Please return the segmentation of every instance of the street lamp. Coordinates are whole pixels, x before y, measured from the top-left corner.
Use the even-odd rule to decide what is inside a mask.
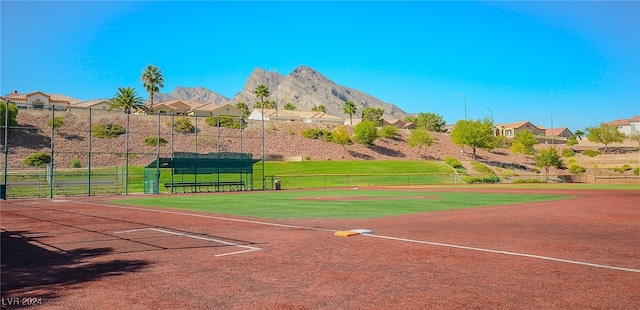
[[[276,106],[276,121],[278,118],[278,86],[279,82],[278,73],[277,69],[275,69],[273,68],[268,71],[275,72],[276,85],[275,89],[276,97],[275,108]]]
[[[466,101],[466,95],[460,94],[456,94],[453,96],[460,96],[464,97],[464,110],[465,120],[467,120],[467,116]]]
[[[484,108],[486,109],[490,112],[491,116],[491,120],[493,124],[494,121],[493,114],[493,111],[490,109],[488,108]]]
[[[553,116],[559,114],[559,112],[557,112],[551,115],[551,144],[554,145],[554,129],[553,120]]]

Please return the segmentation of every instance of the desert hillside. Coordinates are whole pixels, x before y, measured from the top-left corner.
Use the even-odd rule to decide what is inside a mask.
[[[14,169],[25,169],[22,159],[34,152],[41,151],[50,153],[51,144],[55,146],[54,158],[57,168],[67,168],[72,158],[80,158],[84,167],[89,163],[87,154],[91,148],[91,167],[122,165],[126,162],[123,155],[128,146],[130,154],[129,165],[147,165],[155,158],[158,148],[145,145],[144,138],[157,136],[158,132],[168,143],[158,149],[162,157],[170,157],[172,152],[193,152],[204,153],[220,151],[252,153],[254,158],[262,158],[262,122],[251,123],[244,131],[209,126],[202,118],[198,118],[196,134],[174,134],[166,123],[172,121],[170,116],[134,115],[129,116],[130,135],[127,144],[126,135],[108,139],[90,137],[89,130],[93,125],[112,123],[126,127],[127,119],[126,114],[110,112],[93,113],[90,121],[87,113],[75,113],[57,112],[56,116],[64,116],[65,124],[52,133],[47,124],[51,117],[50,112],[20,111],[18,118],[20,129],[14,130],[9,136],[9,168]],[[317,127],[330,129],[334,126],[293,122],[266,122],[265,127],[265,140],[264,147],[267,160],[443,160],[447,157],[454,157],[466,162],[471,160],[471,148],[455,145],[448,134],[431,132],[438,142],[420,149],[409,147],[406,142],[410,132],[406,130],[399,130],[399,136],[394,139],[377,139],[374,147],[357,144],[342,146],[335,143],[305,138],[301,134],[301,130]],[[603,150],[603,145],[581,140],[579,145],[570,147],[578,152],[574,158],[579,164],[589,169],[616,167],[628,164],[633,167],[638,167],[638,146],[629,141],[622,144],[614,144],[609,147],[609,154],[591,157],[581,154],[584,149]],[[477,150],[478,160],[497,166],[507,167],[516,164],[533,167],[533,157],[513,154],[509,149],[495,149],[490,152]],[[563,145],[556,145],[559,150],[567,147]],[[348,131],[353,132],[353,127],[347,126]],[[536,148],[546,147],[542,144]],[[196,121],[191,117],[194,126]]]

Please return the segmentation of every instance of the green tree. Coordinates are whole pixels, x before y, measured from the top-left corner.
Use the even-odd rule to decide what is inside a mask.
[[[143,105],[143,101],[141,97],[139,97],[134,89],[130,87],[125,88],[120,86],[114,97],[110,101],[110,109],[123,110],[125,114],[130,114],[133,109],[133,111],[144,110],[148,109]]]
[[[12,126],[17,126],[18,124],[17,120],[18,110],[17,106],[14,104],[8,104],[8,120],[4,120],[7,114],[7,103],[3,102],[0,102],[0,135],[1,143],[4,143],[5,125],[7,121],[8,125],[7,131],[10,132]]]
[[[142,80],[143,86],[149,94],[149,110],[153,112],[154,97],[154,93],[159,92],[160,88],[164,88],[164,79],[162,74],[158,67],[149,64],[143,71],[140,79]]]
[[[375,141],[378,137],[378,131],[375,123],[371,121],[367,120],[363,120],[355,126],[354,131],[354,138],[355,142],[366,145],[375,145]]]
[[[63,127],[65,124],[65,118],[62,116],[56,116],[52,118],[54,119],[50,119],[47,124],[49,128],[59,133],[59,128]]]
[[[350,123],[348,124],[353,125],[352,119],[353,115],[357,112],[357,108],[355,104],[355,103],[350,100],[348,100],[344,102],[343,109],[343,113],[347,114],[349,115]]]
[[[23,163],[28,166],[37,167],[43,167],[50,163],[51,163],[51,155],[45,152],[37,152],[29,155],[25,158],[23,159]]]
[[[473,160],[476,160],[476,150],[479,148],[487,150],[493,149],[495,144],[495,137],[493,134],[493,123],[488,117],[483,120],[459,120],[455,125],[451,133],[451,137],[454,143],[459,145],[472,147],[473,153]]]
[[[344,126],[338,126],[337,128],[333,130],[331,137],[332,137],[332,142],[342,145],[346,152],[346,145],[351,145],[352,143],[351,137],[349,133],[345,128]]]
[[[438,132],[442,132],[445,125],[446,124],[442,116],[434,113],[424,113],[419,113],[415,122],[417,127],[421,127],[428,131]]]
[[[418,147],[417,157],[419,157],[420,151],[423,146],[431,146],[438,139],[431,137],[429,133],[426,129],[422,128],[416,128],[418,129],[412,130],[407,142],[410,147]]]
[[[534,155],[535,153],[533,146],[538,143],[538,142],[534,134],[530,131],[525,129],[518,132],[515,137],[513,144],[512,142],[511,151],[515,154],[520,153],[524,155]]]
[[[398,132],[398,128],[394,126],[390,125],[386,125],[380,129],[379,133],[381,137],[389,139],[395,139],[397,138],[399,134]]]
[[[540,149],[539,154],[536,155],[534,159],[536,167],[545,168],[546,174],[546,179],[548,179],[549,167],[562,168],[563,166],[563,162],[560,156],[554,147],[547,148],[549,149],[544,148]]]
[[[416,123],[418,120],[418,116],[416,115],[406,115],[404,121],[406,123]]]
[[[243,115],[242,114],[244,120],[245,119],[249,116],[250,112],[247,104],[243,102],[237,102],[235,105],[235,107],[241,111]]]
[[[294,104],[290,102],[287,102],[284,107],[285,110],[289,110],[291,111],[296,110],[296,108]]]
[[[585,134],[584,132],[580,130],[576,130],[574,133],[574,136],[581,140],[582,140],[582,138]]]
[[[312,107],[312,111],[319,112],[327,113],[326,112],[326,107],[322,104]]]
[[[367,120],[372,122],[377,126],[382,126],[383,122],[382,117],[385,111],[383,108],[379,108],[367,107],[362,110],[362,118],[363,120]]]
[[[601,143],[605,145],[604,153],[606,154],[607,152],[608,145],[612,143],[621,143],[625,140],[626,135],[618,130],[618,127],[603,123],[598,127],[586,127],[587,139],[591,142],[597,143]]]

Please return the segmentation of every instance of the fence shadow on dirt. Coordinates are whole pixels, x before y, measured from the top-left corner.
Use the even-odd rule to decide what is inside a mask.
[[[147,261],[139,260],[125,260],[119,259],[101,262],[93,262],[87,263],[87,259],[112,253],[113,249],[108,247],[96,248],[83,248],[66,251],[50,250],[45,248],[44,237],[31,237],[37,233],[26,231],[8,231],[2,230],[1,235],[2,250],[0,254],[1,266],[1,290],[3,298],[17,297],[42,298],[43,304],[58,297],[53,287],[62,286],[77,285],[104,277],[139,271],[151,264]]]

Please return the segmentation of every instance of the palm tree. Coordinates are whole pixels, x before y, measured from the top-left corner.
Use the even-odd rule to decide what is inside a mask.
[[[260,100],[260,106],[264,109],[265,104],[265,100],[264,99],[270,95],[269,89],[263,84],[261,84],[255,89],[254,93]]]
[[[326,113],[326,108],[323,104],[319,104],[321,105],[315,106],[312,108],[312,111],[317,112],[321,112]]]
[[[350,125],[352,125],[352,117],[357,111],[357,109],[355,103],[349,100],[347,100],[344,104],[343,109],[343,113],[348,114],[350,118]]]
[[[164,87],[164,79],[160,70],[155,66],[149,64],[142,73],[141,78],[144,87],[149,94],[149,110],[153,111],[154,97],[154,93],[159,91],[160,89]]]
[[[125,114],[130,114],[132,109],[135,111],[140,110],[146,110],[148,109],[144,106],[142,97],[139,97],[134,89],[130,87],[119,87],[118,91],[115,95],[110,101],[110,109],[122,109]]]

